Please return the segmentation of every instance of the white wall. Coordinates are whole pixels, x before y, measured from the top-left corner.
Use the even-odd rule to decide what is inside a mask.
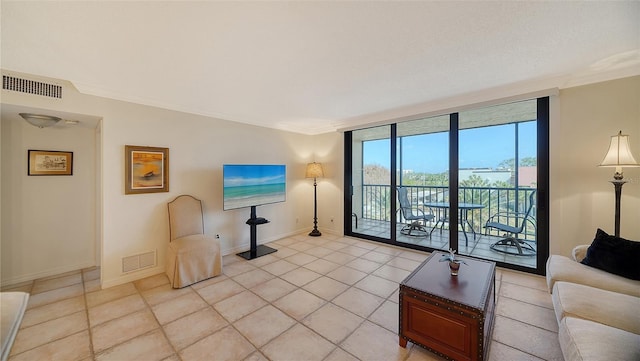
[[[2,211],[1,274],[2,284],[9,284],[96,265],[95,202],[95,130],[86,128],[52,129],[39,129],[20,119],[5,117],[1,118],[2,137]],[[73,152],[73,176],[27,176],[28,149],[69,151]]]
[[[550,133],[550,253],[569,255],[572,248],[579,244],[591,244],[597,228],[601,228],[610,234],[614,234],[614,188],[610,181],[615,169],[597,167],[608,150],[610,138],[621,130],[630,136],[631,147],[636,160],[640,161],[640,76],[633,77],[560,90],[559,100],[552,107]],[[624,168],[624,178],[631,181],[623,186],[621,208],[621,237],[640,241],[640,168]]]

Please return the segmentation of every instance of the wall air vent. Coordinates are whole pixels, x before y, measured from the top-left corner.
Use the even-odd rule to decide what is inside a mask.
[[[144,253],[126,257],[122,258],[122,272],[126,273],[155,266],[156,264],[156,250]]]
[[[3,75],[2,89],[7,90],[30,94],[62,99],[62,86],[54,84],[37,81],[21,78],[11,76]]]

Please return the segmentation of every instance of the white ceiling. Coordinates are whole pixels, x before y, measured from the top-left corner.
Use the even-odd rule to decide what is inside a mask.
[[[554,87],[560,88],[608,78],[640,74],[640,2],[321,2],[127,2],[105,1],[73,2],[30,2],[1,0],[1,67],[6,70],[71,81],[80,92],[230,120],[308,134],[316,134],[438,109],[447,104],[508,95]]]

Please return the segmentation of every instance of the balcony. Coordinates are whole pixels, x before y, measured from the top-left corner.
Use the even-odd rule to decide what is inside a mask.
[[[408,236],[401,234],[400,230],[406,223],[399,211],[391,211],[391,196],[396,196],[389,185],[375,185],[369,184],[363,186],[354,193],[353,211],[358,217],[358,228],[353,217],[352,232],[389,239],[391,232],[390,227],[393,220],[397,242],[417,245],[430,248],[445,250],[449,248],[449,225],[445,209],[427,207],[429,203],[449,202],[449,189],[445,186],[406,186],[410,202],[426,213],[434,214],[435,219],[424,224],[431,234],[424,236]],[[462,227],[458,226],[458,241],[460,254],[532,268],[536,268],[536,257],[511,255],[491,250],[490,245],[506,237],[495,230],[484,229],[485,222],[493,215],[499,212],[523,212],[527,210],[530,194],[536,189],[528,188],[459,187],[459,202],[482,205],[482,208],[465,211],[468,222],[466,229],[467,243]],[[531,214],[531,220],[525,223],[524,231],[519,235],[536,250],[536,231],[535,227],[536,209],[534,204]],[[506,218],[507,223],[515,226],[516,218]],[[437,220],[445,220],[437,224],[435,229]],[[470,226],[475,232],[475,238]]]

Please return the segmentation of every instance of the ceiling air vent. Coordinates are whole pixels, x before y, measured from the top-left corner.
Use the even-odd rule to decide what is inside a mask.
[[[30,94],[62,99],[62,86],[49,83],[42,82],[21,78],[11,76],[3,75],[2,89]]]

